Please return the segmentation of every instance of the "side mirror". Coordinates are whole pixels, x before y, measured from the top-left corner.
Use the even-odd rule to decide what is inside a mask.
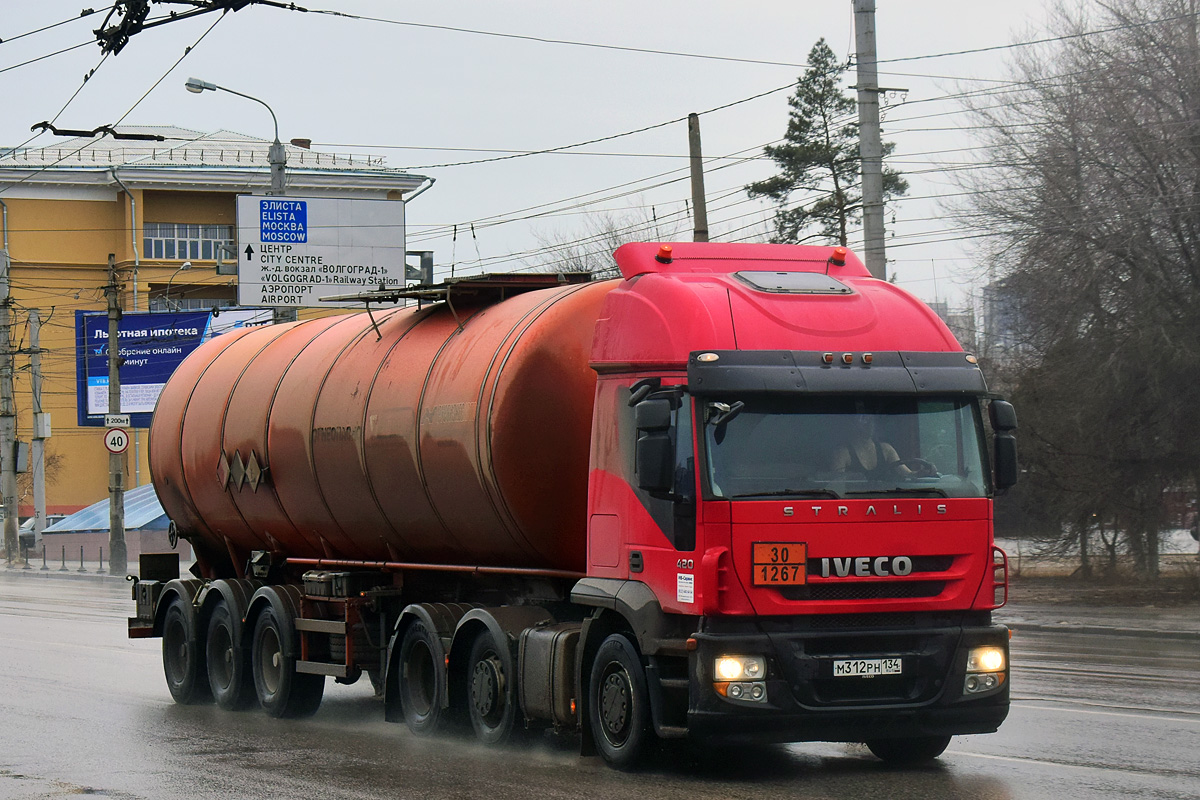
[[[1013,432],[1017,427],[1017,419],[1014,407],[1006,401],[996,400],[989,405],[989,414],[994,434],[993,446],[994,462],[994,478],[997,491],[1003,492],[1016,484],[1019,472],[1016,437]]]
[[[636,469],[639,489],[651,492],[671,492],[673,485],[674,447],[669,435],[665,433],[650,433],[640,437],[636,444]]]
[[[1010,402],[996,399],[989,404],[989,414],[992,427],[994,431],[1012,431],[1017,429],[1017,419],[1015,409]]]
[[[670,401],[664,397],[639,401],[635,407],[635,422],[638,433],[635,455],[636,462],[635,466],[639,489],[652,492],[669,492],[673,489],[674,447],[670,431],[672,420],[672,410]]]

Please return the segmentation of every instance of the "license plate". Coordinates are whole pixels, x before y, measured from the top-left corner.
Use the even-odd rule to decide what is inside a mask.
[[[753,584],[757,586],[775,586],[802,585],[806,583],[807,548],[805,543],[790,542],[786,543],[754,542],[752,552]]]
[[[896,675],[902,673],[902,658],[883,658],[881,659],[840,660],[835,660],[833,664],[835,677],[870,677],[884,675]]]

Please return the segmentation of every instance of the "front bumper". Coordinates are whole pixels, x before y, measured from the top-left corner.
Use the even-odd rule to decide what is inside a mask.
[[[694,636],[698,646],[690,662],[693,679],[688,714],[688,736],[697,738],[754,741],[863,741],[867,739],[985,733],[996,731],[1009,711],[1009,688],[1007,660],[1008,628],[933,617],[912,628],[887,627],[860,629],[810,627],[812,620],[763,621],[756,632],[710,625]],[[713,666],[718,655],[762,655],[767,658],[766,703],[732,701],[715,692]],[[1004,679],[998,689],[965,696],[967,650],[980,645],[1000,646],[1006,651]],[[899,676],[835,677],[833,663],[838,660],[900,658],[904,668]]]

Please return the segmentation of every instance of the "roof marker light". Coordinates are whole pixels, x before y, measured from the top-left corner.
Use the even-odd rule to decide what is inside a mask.
[[[843,247],[835,247],[830,258],[830,262],[835,266],[845,266],[847,253],[847,248]]]
[[[842,356],[842,361],[846,364],[853,364],[853,353],[844,353]]]
[[[822,359],[823,363],[828,364],[832,364],[834,361],[834,354],[828,352],[823,354]]]
[[[706,352],[697,356],[697,361],[705,363],[716,362],[720,357],[718,353]]]
[[[978,364],[978,360],[976,356],[968,353],[965,357],[966,361],[971,364]]]
[[[672,246],[664,244],[661,245],[657,254],[655,257],[656,261],[665,264],[671,263],[673,259],[672,254]]]
[[[873,354],[869,353],[864,353],[862,356],[862,362],[868,365],[873,362]]]

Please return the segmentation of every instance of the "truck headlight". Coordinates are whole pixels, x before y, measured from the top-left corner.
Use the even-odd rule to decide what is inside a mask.
[[[973,647],[968,654],[966,670],[969,673],[992,673],[1004,670],[1006,665],[1005,653],[1001,647],[993,646]]]
[[[968,653],[965,682],[963,688],[963,695],[973,695],[995,692],[1005,683],[1006,653],[1002,647],[994,646],[978,646],[970,649]]]
[[[761,680],[765,678],[765,662],[762,657],[754,656],[721,656],[715,660],[715,674],[718,680],[725,681],[748,681]]]

